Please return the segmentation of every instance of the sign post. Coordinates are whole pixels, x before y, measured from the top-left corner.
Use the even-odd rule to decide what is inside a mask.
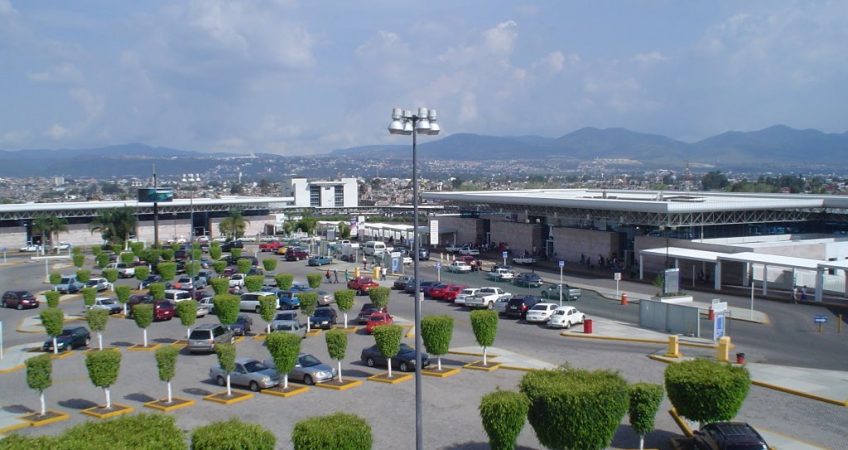
[[[503,251],[502,254],[503,261],[503,265],[505,266],[507,265],[507,261],[508,253],[507,251]]]
[[[3,324],[1,320],[0,322],[0,359],[1,361],[4,357],[3,346]]]
[[[621,280],[621,272],[615,272],[614,275],[614,279],[616,283],[616,298],[621,298],[620,293],[619,284]]]
[[[560,271],[559,293],[559,306],[562,306],[563,300],[563,273],[565,265],[565,261],[560,259],[558,263]]]
[[[437,280],[440,284],[441,280],[441,262],[437,262],[436,264],[437,274]]]
[[[717,299],[713,299],[712,304],[712,308],[715,314],[713,339],[715,343],[722,337],[726,335],[726,314],[728,310],[728,304]]]
[[[822,333],[823,326],[828,320],[826,315],[818,315],[814,316],[814,323],[816,323],[818,327],[818,333]]]

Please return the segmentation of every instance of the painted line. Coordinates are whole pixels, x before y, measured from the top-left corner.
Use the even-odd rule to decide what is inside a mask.
[[[826,397],[808,393],[777,385],[752,379],[752,384],[762,387],[810,399],[848,408],[848,401],[841,400],[837,400]]]
[[[459,351],[449,350],[449,354],[461,355],[468,356],[482,357],[484,353],[480,352],[469,352]],[[499,355],[488,353],[487,354],[487,358],[496,357]]]
[[[25,367],[25,364],[20,364],[18,365],[4,369],[0,369],[0,374],[4,374],[13,372],[21,369]]]
[[[677,414],[675,408],[673,408],[668,411],[672,418],[675,422],[680,428],[684,435],[690,438],[694,437],[691,429],[688,424],[682,417]]]

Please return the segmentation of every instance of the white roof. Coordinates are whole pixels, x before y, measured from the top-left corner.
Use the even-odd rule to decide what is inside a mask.
[[[54,211],[88,209],[106,209],[128,207],[152,206],[154,203],[142,203],[135,200],[119,201],[96,201],[74,202],[35,203],[13,204],[0,204],[0,213]],[[158,205],[163,207],[174,206],[187,206],[191,205],[200,206],[206,205],[251,204],[290,203],[294,201],[294,197],[226,197],[224,198],[176,198],[171,202],[162,202]]]
[[[818,260],[769,254],[748,252],[741,252],[743,253],[729,254],[720,258],[722,260],[747,262],[803,269],[815,270],[822,261]]]
[[[848,260],[829,262],[819,260],[751,252],[725,253],[675,247],[668,247],[668,257],[696,261],[712,262],[723,261],[732,261],[802,269],[815,270],[819,267],[828,268],[848,269]],[[658,257],[666,257],[666,248],[641,249],[640,254]]]
[[[701,250],[673,247],[668,247],[668,253],[666,253],[666,248],[660,248],[646,249],[639,251],[643,255],[648,255],[664,257],[668,254],[669,258],[678,258],[688,260],[711,262],[716,262],[721,257],[728,254],[716,252]]]

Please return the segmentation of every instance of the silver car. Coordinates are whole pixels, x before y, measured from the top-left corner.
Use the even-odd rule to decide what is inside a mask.
[[[312,385],[333,380],[337,375],[337,370],[323,363],[313,355],[305,353],[300,353],[295,368],[288,374],[289,380],[299,381],[307,385]],[[273,361],[269,359],[264,362],[269,367],[275,367]]]
[[[230,381],[232,385],[246,386],[253,392],[277,386],[280,382],[281,378],[276,370],[255,359],[247,358],[236,358],[235,370],[230,375]],[[227,374],[217,365],[210,368],[209,373],[210,378],[216,381],[217,384],[222,386],[226,385],[226,378]]]

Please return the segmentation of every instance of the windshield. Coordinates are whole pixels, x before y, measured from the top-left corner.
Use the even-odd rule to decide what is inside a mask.
[[[404,343],[403,342],[400,346],[400,348],[399,353],[403,353],[414,352],[414,349],[408,345]]]
[[[255,372],[265,370],[268,368],[264,364],[258,361],[250,361],[244,364],[244,366],[247,372]]]
[[[320,360],[319,360],[315,357],[312,355],[304,355],[304,356],[300,358],[300,363],[302,367],[310,367],[321,364]]]
[[[69,284],[73,281],[72,280],[71,278],[62,278],[60,284]]]
[[[328,309],[317,309],[314,315],[317,316],[324,316],[328,317],[332,315],[332,310]]]
[[[281,324],[277,326],[277,330],[290,331],[294,329],[294,325],[292,324]]]
[[[292,320],[296,317],[294,313],[281,313],[276,316],[275,320]]]
[[[104,305],[108,305],[115,304],[115,301],[110,299],[102,299],[104,300],[100,300],[100,303]]]
[[[552,314],[557,315],[565,315],[565,310],[557,310]]]
[[[544,304],[539,304],[535,306],[530,310],[538,310],[543,311],[548,309],[548,305]]]
[[[461,291],[461,294],[472,295],[476,292],[475,291],[474,289],[465,289]]]
[[[206,339],[210,339],[210,331],[208,330],[195,330],[191,332],[189,339],[195,340]]]
[[[64,329],[61,334],[61,336],[69,336],[73,335],[73,330],[69,329]]]

